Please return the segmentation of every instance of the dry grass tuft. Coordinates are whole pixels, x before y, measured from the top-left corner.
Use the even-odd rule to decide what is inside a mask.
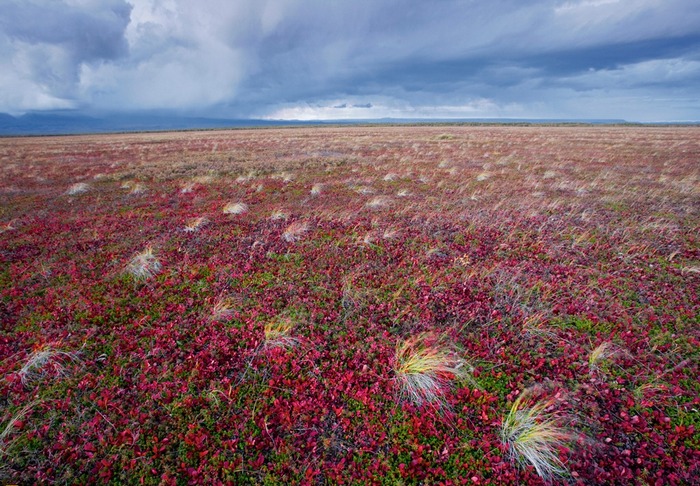
[[[209,219],[205,217],[199,217],[191,219],[184,228],[184,232],[195,232],[209,223]]]
[[[289,242],[295,242],[301,239],[305,233],[309,230],[309,224],[304,221],[295,221],[288,226],[282,234],[282,240]]]
[[[223,211],[224,214],[229,214],[238,215],[242,214],[247,213],[249,209],[248,205],[242,202],[230,202],[224,206]]]
[[[323,189],[323,185],[319,183],[312,185],[312,188],[310,192],[311,196],[317,196],[321,194]]]
[[[275,210],[270,214],[270,219],[274,221],[281,220],[285,220],[289,217],[288,216],[284,211],[280,210]]]
[[[620,355],[625,354],[625,351],[611,342],[607,341],[602,343],[592,350],[589,356],[589,369],[591,373],[599,370],[601,365],[606,361]]]
[[[141,183],[137,183],[132,185],[130,192],[130,194],[135,195],[144,194],[147,190],[147,189],[145,185]]]
[[[379,196],[372,199],[366,203],[366,207],[373,209],[380,209],[388,206],[391,204],[391,200],[387,197]]]
[[[266,323],[264,327],[264,338],[263,349],[285,348],[289,348],[297,346],[299,343],[299,339],[290,335],[295,325],[294,320],[289,316],[278,316],[278,317]]]
[[[230,320],[234,315],[234,309],[233,302],[229,299],[221,299],[215,303],[210,317],[210,321],[223,321]]]
[[[181,187],[180,192],[180,193],[185,194],[193,192],[196,186],[196,182],[187,182]]]
[[[67,191],[66,194],[72,196],[83,194],[89,191],[90,187],[87,183],[82,182],[80,183],[76,183],[71,186]]]
[[[158,258],[154,255],[152,247],[148,246],[145,250],[133,257],[127,266],[125,272],[131,275],[136,280],[145,280],[150,278],[160,272],[162,266]]]
[[[453,344],[447,342],[446,337],[437,337],[428,333],[423,333],[407,339],[398,345],[395,353],[394,364],[394,371],[399,388],[401,397],[417,405],[428,403],[444,405],[444,395],[446,390],[457,380],[469,379],[471,368]]]
[[[515,400],[508,414],[504,419],[501,428],[501,439],[508,448],[511,459],[522,466],[532,465],[539,476],[546,481],[567,476],[568,470],[559,455],[560,449],[567,449],[577,439],[577,434],[567,426],[565,418],[554,410],[555,398],[534,401],[532,389],[527,389]]]
[[[27,360],[18,373],[22,384],[28,387],[41,380],[51,373],[58,376],[66,376],[68,372],[65,365],[69,362],[80,362],[79,353],[72,353],[58,350],[49,345],[46,345],[30,354]]]

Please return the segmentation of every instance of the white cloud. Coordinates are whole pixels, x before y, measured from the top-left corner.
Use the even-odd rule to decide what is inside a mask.
[[[587,72],[574,76],[563,78],[560,82],[579,89],[606,89],[625,88],[655,85],[671,85],[676,83],[691,82],[700,84],[700,61],[675,58],[671,59],[658,59],[623,65],[612,69],[604,69],[596,70],[592,69]]]
[[[500,106],[492,100],[483,98],[470,100],[459,104],[449,105],[414,105],[398,99],[385,98],[376,103],[356,100],[330,100],[319,103],[302,103],[288,104],[274,108],[263,118],[273,120],[358,120],[374,118],[468,118],[516,116],[522,115],[521,108],[516,104],[510,104],[506,106]]]

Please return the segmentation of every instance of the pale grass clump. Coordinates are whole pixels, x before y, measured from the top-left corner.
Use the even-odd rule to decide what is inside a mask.
[[[406,189],[402,189],[397,192],[397,197],[407,197],[411,195],[410,191]]]
[[[128,181],[122,185],[122,188],[129,189],[129,194],[133,195],[137,195],[145,193],[148,190],[144,184],[131,181]]]
[[[248,205],[242,202],[231,202],[226,204],[223,209],[223,213],[226,214],[238,215],[246,213],[249,209]]]
[[[390,227],[383,232],[382,237],[384,239],[390,240],[393,239],[397,238],[399,235],[399,231]]]
[[[295,221],[288,226],[282,234],[282,239],[287,242],[295,242],[301,239],[305,233],[309,230],[309,224],[304,221]]]
[[[46,345],[31,353],[18,373],[21,383],[26,386],[30,386],[35,383],[41,380],[51,372],[58,376],[66,376],[68,372],[65,365],[69,362],[80,362],[79,353],[74,353],[63,351],[56,349],[50,345]]]
[[[366,207],[373,209],[380,209],[389,206],[392,201],[388,198],[383,196],[379,196],[372,199],[366,203]]]
[[[124,271],[129,274],[136,280],[146,280],[156,275],[161,270],[162,266],[158,258],[154,255],[152,247],[149,246],[143,251],[132,258]]]
[[[72,196],[83,194],[89,191],[90,187],[87,183],[82,182],[80,183],[76,183],[71,186],[67,191],[66,194]]]
[[[233,304],[230,299],[220,299],[214,304],[210,318],[210,321],[224,321],[229,320],[233,317],[235,312]]]
[[[353,186],[352,189],[359,194],[364,195],[368,195],[373,194],[376,192],[375,191],[372,187],[364,185],[360,185],[362,186]]]
[[[198,217],[192,219],[188,221],[183,230],[186,232],[195,232],[209,223],[209,219],[205,217]]]
[[[488,180],[491,176],[491,174],[485,172],[480,174],[476,177],[476,179],[478,182],[482,182]]]
[[[185,194],[193,192],[196,186],[196,182],[187,182],[181,187],[180,192],[180,193]]]
[[[397,180],[399,176],[395,173],[387,173],[383,178],[384,181],[389,182]]]
[[[453,344],[448,343],[446,337],[437,337],[428,333],[424,333],[406,339],[397,346],[394,359],[394,373],[401,397],[419,406],[425,403],[444,405],[444,394],[454,381],[469,379],[471,368]]]
[[[294,320],[288,316],[278,316],[278,317],[266,323],[264,327],[264,336],[263,349],[286,348],[296,347],[299,343],[299,339],[290,335],[295,326]]]
[[[274,221],[281,220],[285,220],[289,217],[288,216],[284,211],[280,210],[275,210],[270,214],[270,219]]]
[[[537,401],[533,401],[533,389],[527,389],[515,400],[501,426],[501,439],[508,448],[511,459],[522,466],[532,465],[539,476],[548,482],[553,479],[568,476],[568,470],[559,455],[560,449],[568,449],[578,436],[567,425],[565,417],[553,410],[555,399],[551,398]]]
[[[311,196],[317,196],[321,194],[323,190],[323,185],[319,183],[313,185],[311,190],[310,192]]]

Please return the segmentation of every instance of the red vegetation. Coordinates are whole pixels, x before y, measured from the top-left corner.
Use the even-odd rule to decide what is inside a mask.
[[[697,128],[523,127],[345,127],[11,139],[0,139],[0,483],[269,484],[543,484],[535,469],[512,462],[499,427],[521,391],[541,384],[581,439],[579,445],[559,452],[573,482],[584,484],[692,484],[700,475],[700,392],[698,363],[700,339],[700,132]],[[443,409],[401,400],[392,365],[398,343],[424,332],[447,336],[473,368],[470,379],[445,389]],[[148,248],[160,266],[137,279],[128,265]],[[265,327],[282,318],[287,346],[265,346]],[[222,208],[231,201],[247,204],[248,212],[226,215]],[[48,355],[26,367],[42,348],[65,354]],[[32,370],[32,380],[22,379],[22,369]]]

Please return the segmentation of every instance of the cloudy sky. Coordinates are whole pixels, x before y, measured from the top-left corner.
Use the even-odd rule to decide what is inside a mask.
[[[0,0],[0,111],[17,115],[33,111],[69,109],[92,113],[156,110],[166,113],[233,118],[314,119],[359,119],[389,117],[478,118],[619,118],[635,121],[700,120],[700,0],[141,0]]]

